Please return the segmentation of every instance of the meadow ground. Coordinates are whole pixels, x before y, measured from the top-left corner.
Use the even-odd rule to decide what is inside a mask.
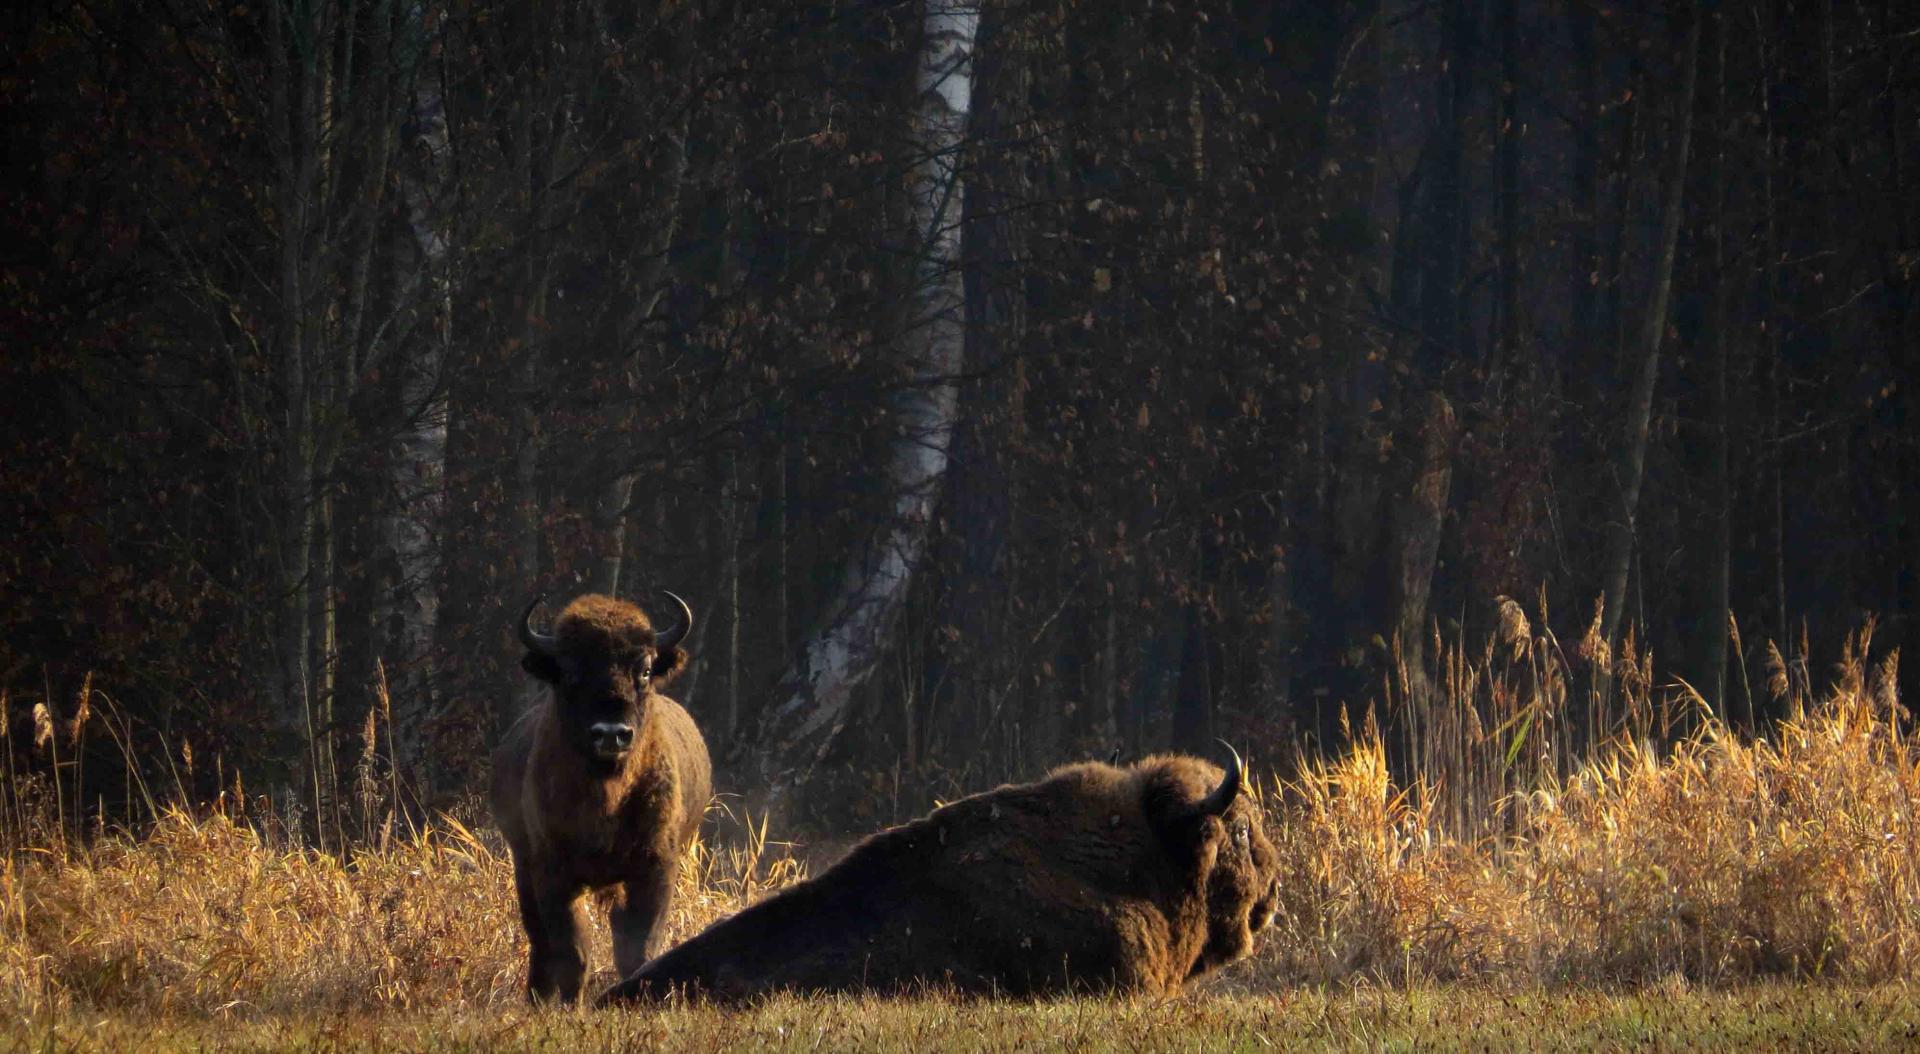
[[[1409,690],[1393,742],[1362,720],[1347,752],[1260,783],[1281,867],[1282,909],[1253,958],[1175,1000],[1021,1003],[783,998],[738,1011],[683,1006],[605,1013],[529,1010],[521,997],[523,954],[507,863],[493,835],[446,816],[416,832],[364,808],[346,850],[314,848],[232,798],[196,809],[154,802],[138,831],[77,832],[63,814],[58,782],[6,772],[0,797],[0,1049],[1133,1049],[1920,1049],[1920,1001],[1910,980],[1920,962],[1920,754],[1888,660],[1873,664],[1863,632],[1815,699],[1803,659],[1776,662],[1763,691],[1781,716],[1759,738],[1683,695],[1655,698],[1644,657],[1604,655],[1607,699],[1568,700],[1581,678],[1550,636],[1531,638],[1522,624],[1476,655],[1445,649],[1428,689]],[[667,938],[677,940],[804,874],[803,853],[768,837],[767,825],[723,815],[684,861]],[[609,961],[604,929],[594,935],[596,964]],[[1389,755],[1410,779],[1389,779]]]
[[[6,1049],[200,1051],[284,1049],[353,1051],[528,1050],[691,1051],[964,1051],[1575,1050],[1912,1050],[1920,1047],[1920,1006],[1907,986],[1762,985],[1704,991],[1670,983],[1627,992],[1579,988],[1509,992],[1472,987],[1397,989],[1297,989],[1264,994],[1199,994],[1156,1003],[1086,999],[1038,1004],[783,998],[734,1012],[688,1006],[620,1012],[449,1009],[368,1014],[359,1012],[163,1017],[72,1013],[10,1022],[0,1035]]]

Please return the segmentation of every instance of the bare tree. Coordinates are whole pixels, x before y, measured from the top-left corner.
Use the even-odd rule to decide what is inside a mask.
[[[1610,643],[1615,639],[1624,611],[1649,434],[1652,404],[1662,343],[1664,338],[1689,160],[1703,13],[1695,7],[1681,53],[1682,81],[1675,105],[1674,157],[1662,188],[1659,240],[1653,251],[1654,269],[1640,335],[1638,364],[1627,404],[1619,456],[1619,503],[1609,527],[1604,563],[1605,587],[1603,634]]]
[[[390,241],[385,224],[392,166],[401,127],[411,107],[409,71],[399,57],[405,15],[395,4],[320,3],[300,6],[272,5],[268,13],[268,96],[265,101],[276,180],[270,221],[277,257],[272,287],[278,310],[274,345],[276,402],[281,412],[273,457],[280,482],[275,507],[279,728],[307,745],[303,768],[317,801],[330,756],[319,745],[331,718],[339,645],[335,559],[335,469],[352,424],[352,400],[398,343],[393,308],[374,288],[380,253]]]
[[[1706,325],[1709,344],[1708,478],[1711,509],[1707,596],[1700,622],[1701,650],[1699,689],[1719,712],[1730,717],[1726,687],[1731,595],[1731,513],[1732,493],[1729,464],[1728,345],[1730,278],[1726,261],[1727,189],[1727,30],[1725,14],[1716,10],[1702,15],[1710,21],[1711,37],[1707,47],[1713,58],[1711,158],[1708,177],[1710,198],[1708,259],[1713,272]],[[1754,715],[1749,711],[1746,722],[1751,729]]]
[[[447,260],[450,238],[447,202],[449,149],[441,66],[429,58],[438,47],[421,4],[409,5],[404,29],[413,76],[410,153],[399,162],[399,183],[406,214],[406,234],[415,259],[396,268],[397,297],[418,303],[418,309],[433,322],[419,338],[409,343],[400,386],[401,423],[390,468],[390,502],[381,534],[393,557],[394,579],[378,610],[378,621],[386,626],[396,718],[393,725],[398,761],[409,768],[418,764],[423,723],[433,706],[430,658],[438,615],[439,548],[435,537],[444,514],[447,429],[445,370],[448,343],[454,338]]]
[[[629,349],[625,371],[630,376],[638,376],[646,366],[642,352],[652,346],[642,334],[667,291],[669,250],[678,229],[681,199],[688,176],[688,136],[687,111],[683,108],[679,122],[668,129],[654,148],[659,162],[646,167],[657,176],[652,186],[650,236],[645,239],[628,293],[630,300],[618,328],[620,346]],[[600,536],[598,563],[590,584],[594,590],[612,595],[621,592],[627,518],[639,468],[630,464],[618,467],[599,493],[594,519]]]
[[[959,161],[971,109],[974,53],[980,10],[975,0],[925,0],[912,132],[919,152],[911,175],[909,216],[916,253],[911,294],[913,316],[898,345],[901,380],[891,406],[895,432],[883,478],[891,518],[847,561],[836,593],[798,659],[782,678],[774,702],[764,711],[758,741],[762,777],[773,797],[803,781],[850,713],[856,689],[872,675],[881,658],[927,546],[929,528],[946,470],[957,405],[956,377],[964,357],[964,289],[960,262],[963,198]]]

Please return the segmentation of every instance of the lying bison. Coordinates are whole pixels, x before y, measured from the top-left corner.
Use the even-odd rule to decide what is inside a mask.
[[[616,967],[626,976],[646,962],[671,896],[678,861],[695,832],[711,794],[711,763],[700,733],[684,708],[656,691],[684,669],[689,657],[679,644],[693,624],[686,602],[669,593],[680,614],[678,625],[657,634],[647,616],[634,605],[602,595],[582,595],[560,613],[551,635],[536,634],[527,623],[540,599],[528,606],[519,623],[526,671],[552,686],[550,697],[517,720],[494,755],[490,803],[512,853],[521,916],[530,944],[528,991],[532,999],[574,1001],[585,977],[584,893],[598,890],[609,901]]]
[[[979,994],[1030,996],[1087,991],[1163,994],[1250,953],[1254,934],[1270,923],[1277,906],[1277,860],[1235,754],[1230,771],[1185,755],[1150,757],[1126,768],[1095,762],[1061,767],[1038,783],[1005,786],[941,807],[926,817],[868,838],[831,869],[714,925],[649,963],[600,997],[602,1004],[660,996],[678,990],[731,1000],[776,990],[901,992],[929,986]]]

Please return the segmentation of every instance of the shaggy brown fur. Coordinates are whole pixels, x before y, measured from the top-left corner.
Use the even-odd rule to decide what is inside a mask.
[[[561,612],[551,639],[522,631],[530,646],[522,666],[554,687],[548,699],[517,721],[493,756],[491,806],[512,853],[520,910],[530,945],[528,991],[531,999],[577,1000],[586,972],[583,917],[586,893],[596,890],[609,902],[616,964],[623,975],[638,968],[652,951],[658,923],[667,910],[679,859],[698,827],[711,793],[711,761],[700,733],[683,707],[655,691],[685,668],[689,656],[673,643],[656,649],[656,634],[647,616],[633,605],[597,594],[578,597]],[[631,739],[624,747],[615,738],[621,730]]]
[[[1220,816],[1205,807],[1223,772],[1193,757],[1159,755],[1125,768],[1088,762],[1059,768],[1039,783],[1005,786],[944,806],[923,819],[871,836],[831,869],[719,923],[656,959],[602,996],[601,1003],[659,997],[677,989],[733,1000],[775,990],[896,992],[930,985],[974,993],[1031,996],[1080,991],[1172,993],[1182,984],[1249,954],[1255,933],[1270,923],[1277,906],[1277,859],[1252,796],[1238,793]]]

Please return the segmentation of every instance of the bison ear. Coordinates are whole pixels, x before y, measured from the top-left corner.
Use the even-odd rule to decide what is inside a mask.
[[[685,670],[691,658],[685,650],[677,646],[669,646],[656,654],[650,672],[651,680],[656,687],[663,686],[669,683]]]
[[[549,684],[557,684],[561,678],[561,672],[557,661],[551,656],[529,651],[523,657],[521,661],[522,668],[529,674],[537,679]]]

